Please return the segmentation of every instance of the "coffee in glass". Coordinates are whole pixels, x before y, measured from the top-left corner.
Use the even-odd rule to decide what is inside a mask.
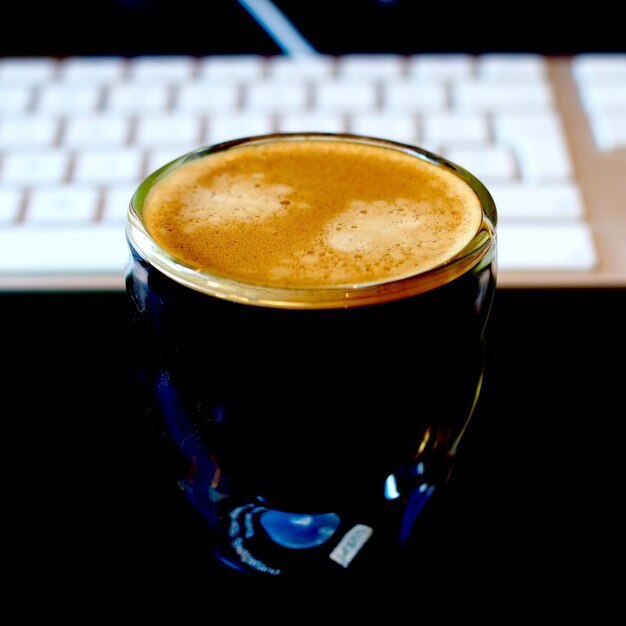
[[[399,560],[407,546],[420,541],[416,523],[431,494],[448,480],[456,450],[478,398],[483,372],[484,331],[496,287],[496,210],[487,189],[467,171],[416,147],[361,136],[311,133],[251,137],[204,148],[173,161],[148,177],[132,198],[127,232],[132,258],[127,278],[139,364],[160,435],[167,444],[173,486],[179,484],[205,523],[214,555],[229,566],[245,573],[281,577],[370,575]]]

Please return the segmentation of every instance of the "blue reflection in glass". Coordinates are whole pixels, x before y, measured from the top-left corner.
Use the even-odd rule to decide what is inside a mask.
[[[423,507],[434,491],[434,486],[423,483],[418,488],[414,489],[409,497],[402,523],[400,538],[400,543],[407,541],[410,537],[412,529]]]
[[[385,489],[384,491],[386,500],[393,500],[399,498],[401,494],[398,490],[395,476],[391,473],[387,478],[385,482]]]
[[[340,524],[340,517],[334,513],[312,514],[291,513],[272,510],[265,510],[260,517],[261,525],[273,541],[278,544],[291,549],[305,549],[322,545],[332,537]]]

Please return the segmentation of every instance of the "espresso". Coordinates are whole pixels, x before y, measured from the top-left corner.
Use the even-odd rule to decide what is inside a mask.
[[[440,265],[461,251],[476,234],[482,223],[482,205],[471,187],[451,171],[396,149],[346,141],[317,140],[252,144],[204,156],[185,162],[156,183],[144,200],[142,218],[147,229],[158,244],[187,265],[215,275],[260,285],[302,288],[380,283],[418,274]]]
[[[448,481],[456,449],[476,403],[483,373],[483,335],[495,289],[495,211],[486,190],[470,176],[457,176],[448,164],[370,139],[310,135],[260,138],[198,151],[171,164],[142,183],[129,214],[128,239],[132,255],[127,282],[139,379],[146,393],[146,447],[155,449],[155,465],[140,474],[164,476],[178,499],[181,488],[207,527],[212,554],[230,567],[248,574],[321,580],[388,575],[411,546],[410,568],[420,568],[433,539],[421,525],[421,507]],[[179,545],[203,558],[203,541],[184,531]],[[465,248],[462,260],[452,258]]]

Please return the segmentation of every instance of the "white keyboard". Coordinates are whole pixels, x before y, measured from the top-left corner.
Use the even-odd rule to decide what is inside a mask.
[[[603,251],[624,242],[626,222],[614,205],[593,206],[599,192],[581,182],[588,162],[575,156],[574,149],[622,164],[626,150],[626,55],[584,55],[561,61],[532,55],[346,55],[339,57],[312,55],[300,58],[247,56],[203,57],[4,58],[0,60],[0,289],[122,289],[128,254],[124,234],[125,215],[132,192],[148,173],[194,148],[232,138],[278,131],[320,131],[361,133],[416,144],[446,157],[476,174],[493,193],[499,212],[499,265],[501,285],[626,284],[625,251]],[[588,125],[587,144],[571,135],[581,121]],[[566,100],[573,94],[579,99],[573,105]]]

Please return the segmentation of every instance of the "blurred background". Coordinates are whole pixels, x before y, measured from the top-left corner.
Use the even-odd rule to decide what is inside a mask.
[[[585,51],[616,51],[624,49],[622,28],[613,3],[597,2],[578,5],[543,2],[503,3],[492,5],[481,3],[450,4],[438,2],[426,3],[409,0],[277,0],[273,3],[282,10],[319,52],[334,54],[349,52],[397,52],[405,54],[433,51],[481,52],[490,51],[536,51],[548,54],[569,54]],[[2,14],[6,29],[0,44],[0,55],[23,54],[63,55],[78,54],[149,54],[160,53],[209,54],[242,53],[270,54],[277,51],[255,22],[237,0],[181,1],[163,0],[16,0],[3,3]]]
[[[420,146],[467,168],[488,186],[499,210],[500,287],[626,286],[626,203],[626,58],[622,33],[608,6],[550,8],[538,2],[490,7],[401,0],[213,0],[209,2],[153,0],[26,0],[5,3],[1,12],[6,29],[0,41],[0,289],[121,289],[126,254],[123,231],[128,201],[141,180],[163,164],[198,147],[238,137],[275,132],[322,131],[372,135]]]

